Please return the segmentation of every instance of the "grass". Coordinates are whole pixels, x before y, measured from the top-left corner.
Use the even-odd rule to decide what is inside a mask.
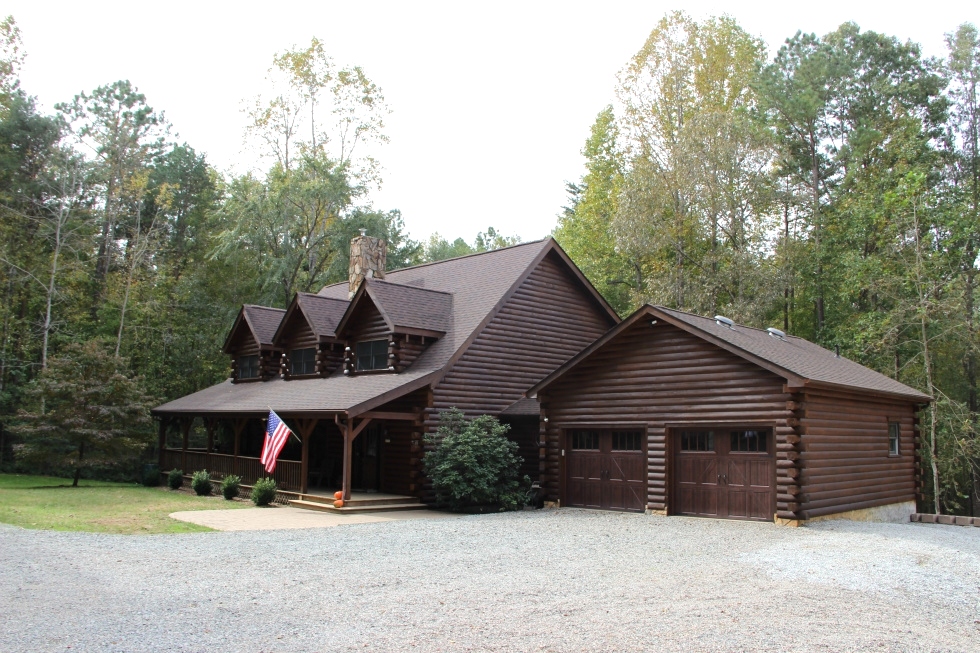
[[[224,501],[220,496],[200,497],[190,494],[132,484],[82,480],[76,488],[71,487],[71,480],[53,477],[6,474],[0,474],[0,522],[16,525],[24,528],[126,534],[180,533],[210,531],[210,528],[171,519],[168,514],[177,511],[240,508],[251,507],[251,502]]]

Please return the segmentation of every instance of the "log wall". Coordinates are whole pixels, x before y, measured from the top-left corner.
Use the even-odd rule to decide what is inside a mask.
[[[915,406],[910,403],[824,391],[806,391],[798,408],[802,438],[800,460],[801,486],[801,517],[807,518],[915,500],[918,487],[916,478],[918,441],[915,430]],[[889,456],[889,422],[900,423],[899,456]]]

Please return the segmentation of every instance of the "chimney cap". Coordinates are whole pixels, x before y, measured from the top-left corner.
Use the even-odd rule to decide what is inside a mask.
[[[362,237],[366,236],[367,232],[367,229],[365,228],[359,228],[360,236]]]

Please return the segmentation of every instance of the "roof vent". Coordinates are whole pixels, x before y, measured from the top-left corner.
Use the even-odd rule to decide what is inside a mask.
[[[724,326],[734,331],[734,322],[729,318],[717,314],[714,318],[715,322],[720,326]]]
[[[786,340],[786,334],[782,331],[772,327],[765,329],[771,337],[777,338],[784,341]]]

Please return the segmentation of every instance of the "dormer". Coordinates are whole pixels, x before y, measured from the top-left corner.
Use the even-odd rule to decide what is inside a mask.
[[[337,327],[337,337],[345,341],[344,373],[349,375],[358,373],[401,372],[410,366],[430,344],[445,335],[450,325],[453,299],[450,293],[391,283],[372,278],[364,278],[354,295],[346,312]]]
[[[276,346],[282,353],[279,374],[283,379],[293,379],[326,377],[338,368],[343,360],[344,344],[336,339],[336,328],[348,306],[349,302],[306,293],[297,293],[285,312],[280,325],[273,338]]]
[[[223,351],[231,356],[231,378],[234,383],[266,380],[275,376],[279,371],[280,350],[274,344],[274,337],[285,312],[281,309],[250,305],[243,305],[224,344]]]

